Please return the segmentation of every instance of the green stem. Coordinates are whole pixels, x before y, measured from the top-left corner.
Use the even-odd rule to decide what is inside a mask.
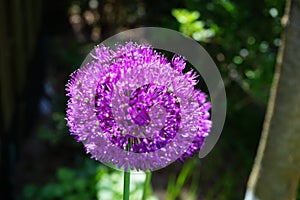
[[[123,200],[129,200],[130,192],[130,168],[128,165],[128,170],[127,172],[125,167],[124,170],[124,180],[123,195]],[[128,144],[126,150],[129,152],[132,145],[132,140],[129,139]]]
[[[130,188],[130,172],[128,172],[124,171],[124,185],[123,192],[124,190],[123,195],[123,200],[129,200]]]
[[[146,200],[146,198],[148,194],[148,190],[150,186],[151,178],[151,173],[150,171],[146,171],[146,178],[144,184],[143,193],[142,200]]]

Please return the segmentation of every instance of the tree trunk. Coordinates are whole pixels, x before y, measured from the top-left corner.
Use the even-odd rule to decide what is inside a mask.
[[[300,0],[288,0],[286,8],[285,15],[282,19],[284,30],[282,37],[282,44],[279,50],[276,69],[267,110],[265,121],[254,165],[249,180],[245,200],[292,200],[296,199],[297,191],[300,178]]]

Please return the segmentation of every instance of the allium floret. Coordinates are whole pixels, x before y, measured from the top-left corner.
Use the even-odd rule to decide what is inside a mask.
[[[194,154],[200,150],[211,128],[211,124],[209,111],[210,103],[206,102],[207,96],[196,88],[198,74],[192,70],[183,74],[186,64],[185,59],[179,56],[174,56],[170,63],[164,56],[156,52],[150,45],[140,44],[130,42],[123,45],[116,45],[114,50],[103,45],[96,46],[91,54],[92,61],[73,73],[66,87],[69,98],[67,112],[67,120],[70,131],[79,142],[83,142],[87,152],[95,159],[118,168],[141,170],[154,170],[164,167],[177,159],[181,160]]]

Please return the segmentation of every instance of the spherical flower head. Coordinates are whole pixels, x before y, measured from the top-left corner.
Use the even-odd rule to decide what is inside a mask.
[[[186,63],[182,57],[175,55],[170,63],[163,55],[158,53],[149,45],[129,42],[124,45],[116,45],[114,50],[103,45],[96,46],[91,54],[92,61],[76,71],[71,76],[66,88],[69,98],[67,112],[67,121],[71,133],[79,142],[83,142],[87,152],[91,154],[92,158],[119,169],[130,170],[155,170],[166,166],[177,159],[181,160],[194,154],[200,150],[211,128],[211,124],[209,111],[210,103],[206,102],[207,96],[199,90],[194,88],[197,83],[197,75],[193,70],[183,74]]]

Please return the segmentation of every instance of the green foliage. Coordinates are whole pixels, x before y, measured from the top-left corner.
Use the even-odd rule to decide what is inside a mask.
[[[98,180],[96,184],[97,194],[98,199],[101,200],[122,199],[123,193],[123,185],[124,173],[120,171],[111,171],[107,168],[103,168],[97,172],[97,178]],[[130,199],[133,200],[139,200],[142,198],[143,192],[144,184],[146,177],[145,173],[141,172],[137,173],[133,172],[130,176]],[[158,199],[154,196],[150,195],[148,195],[147,200],[156,200]]]
[[[31,199],[42,200],[49,200],[60,199],[69,200],[96,199],[101,200],[122,199],[123,191],[123,172],[114,170],[102,165],[95,161],[89,159],[84,162],[83,166],[76,168],[59,167],[54,178],[54,179],[48,182],[44,185],[30,184],[26,185],[23,191],[22,199],[27,200]],[[131,173],[130,190],[130,199],[135,200],[139,200],[142,198],[144,183],[146,177],[145,173]],[[149,192],[146,200],[156,200],[158,199]],[[151,192],[151,189],[147,190]]]
[[[192,159],[191,159],[184,164],[177,178],[176,179],[175,174],[171,174],[171,175],[168,186],[166,196],[166,200],[175,200],[179,195],[187,181],[189,179],[195,175],[199,175],[199,173],[195,174],[194,173],[196,169],[197,159],[198,158],[194,158]],[[197,191],[195,187],[198,184],[195,182],[194,181],[192,187],[191,185],[192,190],[191,188],[189,199],[194,199]]]
[[[223,73],[223,77],[227,84],[235,82],[259,104],[266,104],[268,98],[270,85],[272,80],[277,51],[280,41],[281,26],[280,19],[283,14],[285,0],[269,1],[251,1],[217,0],[209,1],[189,0],[179,5],[185,9],[176,9],[171,12],[176,18],[179,24],[179,31],[196,39],[194,36],[205,27],[215,33],[210,35],[209,40],[205,39],[203,44],[206,49],[215,60]],[[199,22],[200,13],[203,20]]]
[[[211,26],[213,28],[205,28],[205,22],[200,20],[196,20],[200,17],[200,13],[197,11],[189,11],[185,9],[172,9],[172,14],[180,24],[179,30],[184,34],[193,38],[198,41],[206,41],[210,38],[214,36],[217,30],[217,25]]]
[[[29,184],[24,187],[22,199],[29,200],[29,199],[44,200],[60,199],[71,200],[96,199],[96,192],[95,185],[96,181],[94,175],[97,169],[95,162],[91,160],[87,160],[82,167],[78,169],[74,169],[63,167],[59,168],[56,173],[54,180],[50,181],[45,185],[42,186],[34,184]]]

